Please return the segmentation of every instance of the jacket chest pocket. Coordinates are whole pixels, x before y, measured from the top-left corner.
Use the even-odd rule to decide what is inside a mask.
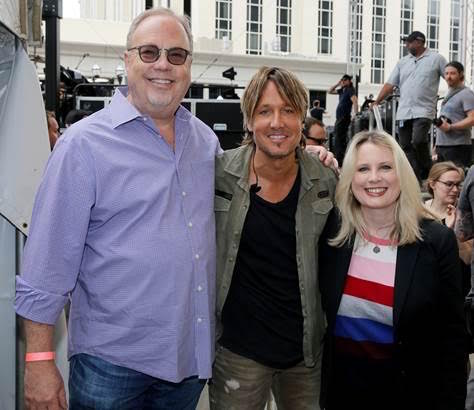
[[[329,213],[333,207],[333,202],[328,198],[323,199],[318,199],[312,203],[312,214],[313,222],[312,227],[314,235],[319,236],[323,229],[326,223]]]
[[[224,231],[226,226],[231,205],[231,200],[223,196],[216,194],[214,197],[214,207],[216,223],[216,231]]]

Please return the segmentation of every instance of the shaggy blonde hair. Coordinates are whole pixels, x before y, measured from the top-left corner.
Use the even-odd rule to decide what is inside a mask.
[[[345,156],[339,182],[336,189],[335,200],[341,215],[341,226],[337,236],[328,242],[333,246],[340,246],[351,241],[353,236],[356,232],[363,237],[368,233],[367,226],[363,217],[360,204],[353,194],[351,188],[352,181],[356,170],[357,155],[361,146],[366,143],[371,143],[377,146],[389,149],[394,159],[394,167],[400,183],[400,195],[396,201],[395,212],[395,224],[390,234],[390,239],[399,245],[403,245],[422,240],[422,233],[419,226],[419,222],[423,218],[433,219],[433,214],[423,206],[419,184],[410,164],[403,151],[393,137],[382,131],[364,131],[355,135],[352,140]]]
[[[434,164],[430,170],[426,183],[426,187],[430,195],[434,198],[434,192],[431,185],[438,181],[443,174],[450,171],[456,171],[460,175],[461,181],[464,181],[465,175],[464,170],[460,167],[457,166],[454,162],[450,161],[445,161]]]
[[[301,118],[301,125],[304,121],[308,107],[308,92],[306,88],[303,84],[294,74],[283,68],[262,66],[252,78],[244,91],[241,102],[241,109],[243,116],[243,122],[245,133],[245,137],[241,144],[246,145],[253,143],[253,133],[248,129],[248,125],[253,119],[254,113],[263,91],[268,81],[272,81],[275,85],[282,99],[286,101],[296,112]],[[305,143],[302,137],[300,145]]]

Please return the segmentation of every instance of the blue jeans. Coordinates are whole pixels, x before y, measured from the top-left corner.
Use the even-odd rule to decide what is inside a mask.
[[[72,357],[70,361],[69,394],[69,410],[82,409],[106,410],[139,409],[182,410],[194,410],[197,405],[199,398],[206,381],[195,377],[188,378],[179,383],[173,383],[159,379],[153,377],[134,370],[112,364],[96,357],[86,354],[77,354]]]

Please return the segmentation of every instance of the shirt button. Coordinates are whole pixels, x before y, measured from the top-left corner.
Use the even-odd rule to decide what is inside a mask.
[[[188,224],[188,228],[189,226],[190,228],[193,226],[192,222],[189,222]]]
[[[202,318],[199,317],[197,320],[198,323],[201,323],[202,322]]]
[[[186,193],[184,190],[182,193],[183,198],[185,195],[186,197]]]
[[[199,253],[198,255],[197,253],[195,256],[195,259],[199,259],[200,257]]]
[[[197,288],[197,291],[200,292],[203,290],[202,286],[199,285]]]

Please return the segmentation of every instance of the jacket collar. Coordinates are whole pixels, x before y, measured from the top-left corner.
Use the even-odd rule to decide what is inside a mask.
[[[234,150],[234,154],[227,164],[224,169],[227,173],[239,178],[238,185],[245,190],[249,190],[249,177],[250,163],[254,147],[252,143]],[[296,148],[296,155],[299,162],[301,177],[301,185],[305,190],[309,190],[313,185],[313,180],[320,179],[321,174],[320,167],[315,161],[311,159],[309,154],[304,150],[300,148]]]

